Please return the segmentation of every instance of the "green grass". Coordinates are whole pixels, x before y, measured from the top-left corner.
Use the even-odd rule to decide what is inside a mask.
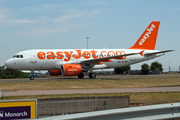
[[[176,86],[180,86],[180,77],[163,77],[159,78],[132,78],[106,79],[84,79],[80,80],[78,79],[62,80],[58,80],[40,81],[34,81],[16,82],[1,82],[0,85],[1,90],[59,90],[78,89],[97,89],[116,88],[130,88],[149,87],[159,87]]]
[[[0,85],[1,90],[58,90],[79,89],[94,89],[115,88],[128,88],[149,87],[163,87],[180,86],[180,77],[163,77],[159,78],[131,78],[101,79],[86,79],[78,80],[80,79],[61,80],[39,81],[35,81],[15,82],[1,82]],[[76,94],[56,95],[43,95],[45,94],[34,96],[2,96],[1,100],[23,99],[33,99],[54,98],[58,98],[77,97],[81,97],[102,96],[115,96],[130,95],[131,102],[131,106],[147,105],[162,104],[167,103],[180,102],[180,92],[173,92],[145,93],[129,93],[125,92],[127,93],[121,93],[101,94]]]

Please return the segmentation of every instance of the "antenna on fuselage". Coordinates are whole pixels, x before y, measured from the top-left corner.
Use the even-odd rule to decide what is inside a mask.
[[[84,38],[87,39],[87,50],[88,48],[88,39],[91,39],[88,37]]]

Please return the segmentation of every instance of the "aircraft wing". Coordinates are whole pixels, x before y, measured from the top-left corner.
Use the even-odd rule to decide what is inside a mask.
[[[139,54],[141,53],[127,53],[129,54],[118,55],[114,56],[110,56],[109,58],[109,56],[101,58],[93,59],[81,61],[82,63],[85,62],[92,62],[90,63],[95,62],[95,63],[102,62],[111,62],[110,58],[111,59],[118,59],[119,58],[120,59],[125,56],[129,56]]]
[[[105,57],[101,58],[93,59],[81,61],[81,63],[85,62],[85,63],[89,62],[93,63],[94,61],[94,63],[103,62],[111,62],[110,58],[111,59],[118,59],[119,57],[119,59],[125,56],[129,56],[139,54],[143,56],[144,49],[143,51],[136,53],[131,53],[120,55],[113,56],[109,57]],[[151,55],[156,54],[170,52],[175,50],[164,50],[166,51],[161,51],[150,53],[144,53],[144,55]]]
[[[174,51],[175,50],[164,50],[166,51],[161,51],[150,53],[146,53],[143,55],[151,55],[156,54],[169,52]]]

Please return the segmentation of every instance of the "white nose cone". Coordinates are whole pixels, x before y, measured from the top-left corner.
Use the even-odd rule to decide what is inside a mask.
[[[16,69],[17,70],[21,69],[20,65],[19,65],[17,60],[13,59],[9,58],[11,59],[8,59],[5,63],[6,67],[12,69]]]
[[[6,67],[9,68],[13,68],[13,63],[12,59],[8,59],[5,63]]]
[[[9,61],[8,59],[5,63],[5,66],[9,68],[9,62],[7,61]]]

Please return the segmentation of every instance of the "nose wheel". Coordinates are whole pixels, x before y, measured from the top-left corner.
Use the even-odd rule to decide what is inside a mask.
[[[30,76],[30,80],[34,80],[34,76]]]
[[[34,70],[32,70],[31,73],[30,80],[34,80],[35,76],[34,78]]]
[[[89,78],[94,79],[96,78],[96,74],[94,73],[89,73]]]

